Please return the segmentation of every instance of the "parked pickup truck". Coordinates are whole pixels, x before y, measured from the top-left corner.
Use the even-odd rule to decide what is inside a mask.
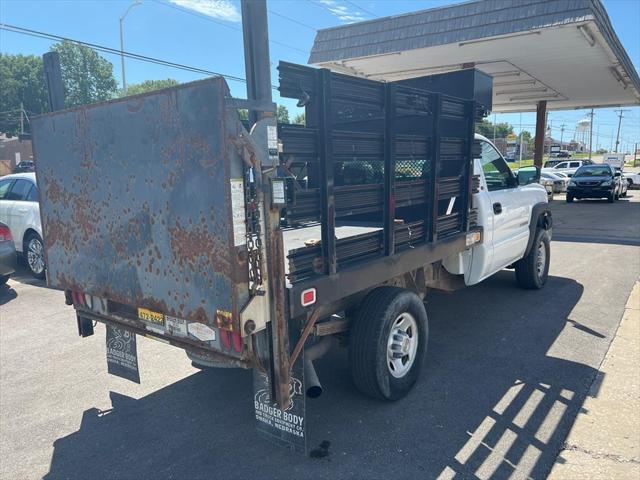
[[[430,289],[454,290],[477,283],[503,269],[514,268],[516,281],[526,289],[542,289],[548,277],[552,218],[537,168],[522,168],[515,176],[497,149],[484,137],[474,135],[474,122],[489,112],[486,99],[465,96],[479,90],[446,91],[460,82],[439,82],[440,90],[420,88],[419,83],[383,83],[280,62],[280,96],[297,99],[306,109],[306,125],[276,124],[273,114],[244,127],[237,109],[275,112],[275,104],[232,98],[225,79],[217,77],[164,90],[46,114],[32,120],[49,286],[65,290],[67,303],[75,308],[79,335],[93,335],[95,321],[106,324],[108,371],[139,382],[135,341],[138,334],[182,348],[196,365],[203,367],[232,366],[253,369],[256,426],[265,436],[305,449],[305,395],[316,398],[323,390],[312,362],[338,344],[346,346],[354,385],[367,396],[394,401],[406,395],[421,376],[429,333],[424,299]]]
[[[545,168],[542,170],[546,172],[557,173],[562,173],[568,175],[570,178],[575,173],[577,169],[584,165],[590,165],[594,163],[590,160],[587,159],[583,160],[578,160],[564,161],[557,164],[550,168]]]

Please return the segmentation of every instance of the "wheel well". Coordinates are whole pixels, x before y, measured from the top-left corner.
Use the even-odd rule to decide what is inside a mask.
[[[33,235],[35,235],[39,237],[39,235],[37,231],[31,228],[28,228],[25,232],[23,236],[23,253],[26,248],[26,244],[29,238]]]

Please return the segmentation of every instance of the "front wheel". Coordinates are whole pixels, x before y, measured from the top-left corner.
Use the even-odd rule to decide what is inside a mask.
[[[32,233],[25,242],[25,255],[27,266],[31,274],[38,279],[43,279],[45,276],[45,259],[43,242],[39,235]]]
[[[541,289],[547,283],[550,260],[550,245],[549,236],[546,230],[538,229],[533,244],[530,251],[527,256],[515,263],[515,270],[517,281],[522,288],[529,289]]]
[[[426,352],[428,336],[428,320],[422,300],[415,294],[402,288],[385,286],[376,289],[369,293],[362,303],[349,334],[349,361],[352,378],[355,385],[361,392],[369,396],[385,400],[397,400],[405,396],[411,389],[417,380]]]
[[[572,203],[574,201],[574,197],[571,195],[567,194],[566,197],[566,202],[568,203]]]
[[[615,199],[615,195],[613,192],[608,195],[607,199],[609,203],[614,203]]]

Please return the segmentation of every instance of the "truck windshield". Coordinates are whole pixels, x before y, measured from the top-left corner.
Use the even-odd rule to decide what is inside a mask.
[[[596,165],[590,165],[588,166],[584,166],[578,169],[575,175],[576,177],[581,176],[611,176],[611,171],[609,167],[605,167]]]

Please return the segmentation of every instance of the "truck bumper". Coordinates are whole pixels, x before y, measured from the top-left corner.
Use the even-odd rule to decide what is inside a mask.
[[[601,198],[608,197],[614,194],[615,190],[610,187],[603,188],[595,187],[581,187],[577,188],[573,187],[567,188],[567,194],[576,198]]]

